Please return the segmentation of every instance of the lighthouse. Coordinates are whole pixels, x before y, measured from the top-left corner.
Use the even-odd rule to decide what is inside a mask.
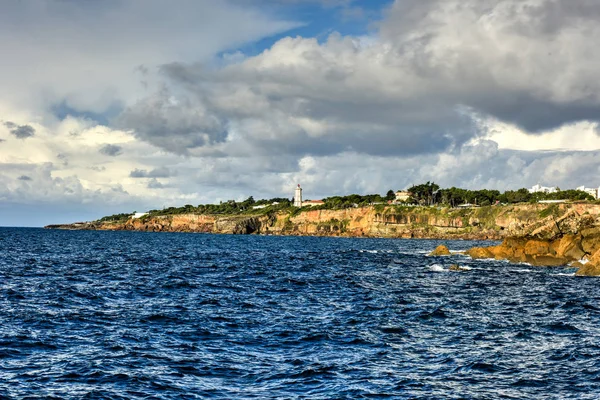
[[[300,186],[300,184],[298,184],[295,190],[294,201],[294,206],[299,208],[302,207],[302,189]]]

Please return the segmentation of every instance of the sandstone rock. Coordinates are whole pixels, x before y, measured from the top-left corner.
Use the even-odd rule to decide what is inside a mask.
[[[585,265],[578,261],[576,261],[571,263],[568,265],[571,267],[577,268],[580,268],[584,266]]]
[[[577,270],[575,274],[577,276],[600,276],[600,265],[594,264],[590,262],[588,262]]]
[[[454,264],[449,267],[449,271],[460,272],[470,270],[467,268],[461,267],[461,266],[457,264]]]
[[[600,276],[600,250],[597,250],[587,261],[585,264],[580,266],[576,273],[577,276]]]
[[[485,259],[494,258],[494,254],[487,248],[480,247],[476,247],[466,251],[466,254],[470,256],[474,259]]]
[[[548,267],[557,266],[563,266],[568,264],[568,260],[564,258],[557,257],[549,255],[534,255],[531,264],[535,266],[550,266]]]
[[[581,247],[584,252],[588,254],[593,254],[600,249],[600,227],[591,227],[593,228],[588,228],[581,231],[581,237],[582,235],[581,243]]]
[[[446,256],[451,255],[451,254],[448,248],[444,245],[439,245],[434,251],[429,254],[431,256]]]
[[[582,239],[580,235],[565,235],[558,243],[556,250],[558,256],[573,260],[579,260],[583,258],[586,254],[582,248]]]
[[[530,240],[526,242],[523,250],[526,255],[543,255],[550,254],[554,253],[554,250],[551,250],[550,242],[539,240]]]

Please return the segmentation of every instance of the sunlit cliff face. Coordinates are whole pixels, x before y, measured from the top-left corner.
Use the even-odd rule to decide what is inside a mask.
[[[183,1],[176,7],[163,2],[85,2],[48,0],[6,3],[0,16],[0,48],[7,57],[0,65],[0,207],[0,225],[36,225],[67,220],[93,219],[109,213],[247,198],[292,197],[295,184],[301,182],[307,198],[354,193],[383,193],[426,181],[469,188],[512,189],[540,183],[559,187],[598,186],[599,56],[594,44],[600,39],[600,4],[594,1],[509,0],[503,1],[408,0],[363,2],[355,1]]]

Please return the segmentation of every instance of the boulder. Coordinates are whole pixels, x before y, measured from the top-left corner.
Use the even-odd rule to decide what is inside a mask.
[[[568,264],[568,262],[565,258],[557,257],[550,255],[533,255],[533,259],[530,263],[535,266],[550,266],[548,267],[557,266],[563,266]]]
[[[585,265],[578,261],[576,261],[571,263],[568,265],[571,267],[577,268],[580,268],[584,266]]]
[[[583,265],[576,271],[575,275],[578,276],[600,276],[600,265],[593,264],[589,262],[584,265]]]
[[[451,254],[448,248],[444,245],[438,245],[435,250],[428,255],[432,256],[446,256],[451,255]]]
[[[593,254],[600,249],[600,227],[591,227],[593,228],[588,228],[581,231],[582,240],[581,241],[581,246],[584,252],[589,254]]]
[[[597,250],[592,256],[587,263],[580,267],[576,272],[576,276],[600,276],[600,250]]]
[[[562,257],[573,260],[579,260],[583,258],[586,253],[583,250],[581,246],[581,236],[577,235],[564,235],[561,239],[554,242],[553,246],[556,252],[557,256]]]
[[[485,259],[494,258],[494,254],[492,252],[489,248],[477,247],[467,250],[466,253],[468,255],[474,259]]]
[[[467,268],[462,267],[457,264],[454,264],[449,267],[449,271],[460,272],[470,270]]]

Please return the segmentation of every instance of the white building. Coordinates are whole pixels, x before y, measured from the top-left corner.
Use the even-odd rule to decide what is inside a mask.
[[[302,189],[300,186],[300,184],[298,184],[295,190],[294,201],[294,207],[302,207]]]
[[[138,219],[144,217],[146,215],[148,215],[148,212],[137,212],[130,218],[134,219]]]
[[[555,193],[559,190],[558,189],[557,187],[545,187],[538,184],[536,185],[535,185],[530,189],[528,189],[530,193]]]
[[[395,201],[402,201],[402,202],[406,201],[411,197],[411,193],[407,191],[397,191],[395,194]]]
[[[597,189],[593,188],[587,188],[583,185],[581,186],[576,188],[576,190],[584,191],[592,196],[596,199],[598,199],[598,195],[600,191],[600,188]]]
[[[325,203],[324,201],[320,200],[310,200],[306,201],[303,201],[302,205],[305,206],[309,206],[311,207],[324,205]]]

